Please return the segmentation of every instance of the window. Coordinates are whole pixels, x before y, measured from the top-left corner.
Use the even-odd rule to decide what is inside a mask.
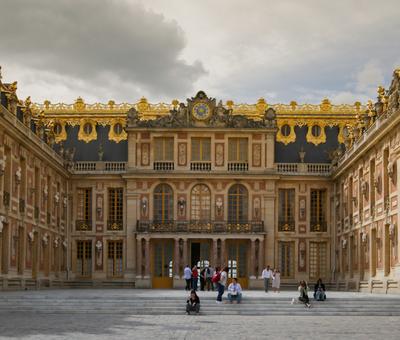
[[[123,273],[123,243],[122,239],[117,241],[108,241],[108,276],[111,277],[121,277]]]
[[[278,248],[279,254],[278,253],[279,261],[279,265],[281,273],[281,277],[284,278],[289,278],[293,277],[294,273],[294,242],[281,242],[281,240],[278,244]]]
[[[76,226],[77,230],[91,230],[92,222],[92,188],[78,188],[78,200],[77,205],[78,209],[77,214],[77,222]]]
[[[313,125],[311,131],[313,136],[315,137],[319,137],[321,134],[321,127],[318,125]]]
[[[310,242],[310,254],[309,258],[310,278],[316,280],[320,278],[325,278],[327,271],[327,244],[319,242]]]
[[[121,123],[117,123],[113,126],[113,130],[116,135],[120,135],[123,131],[123,128]]]
[[[294,215],[295,193],[295,189],[279,189],[279,214],[278,227],[279,231],[294,231],[295,229]]]
[[[77,272],[79,276],[84,277],[90,277],[91,273],[92,263],[92,254],[91,241],[87,240],[83,240],[85,241],[77,241]]]
[[[291,127],[287,124],[286,124],[282,126],[281,129],[281,134],[286,137],[288,137],[290,135],[291,131]]]
[[[248,193],[246,188],[242,185],[233,185],[229,190],[228,195],[228,222],[246,222],[248,217]]]
[[[205,161],[211,161],[211,139],[209,138],[192,138],[191,141],[192,148],[191,151],[191,160],[194,161],[204,162]]]
[[[311,231],[326,231],[327,227],[325,215],[326,205],[326,189],[312,189],[311,192]]]
[[[174,161],[174,138],[172,137],[158,137],[154,138],[154,159],[156,162],[163,161]]]
[[[108,192],[108,230],[123,230],[123,188],[110,188]]]
[[[228,144],[229,150],[228,161],[231,162],[248,162],[248,139],[246,138],[229,138],[229,146]]]
[[[170,186],[166,184],[160,184],[155,188],[154,193],[154,220],[158,222],[167,222],[173,220],[173,192]]]
[[[211,219],[211,194],[209,189],[206,185],[200,184],[193,187],[191,194],[191,219],[198,221],[207,221]]]
[[[93,127],[91,123],[85,123],[83,128],[84,132],[86,135],[90,135],[92,133],[93,129]]]

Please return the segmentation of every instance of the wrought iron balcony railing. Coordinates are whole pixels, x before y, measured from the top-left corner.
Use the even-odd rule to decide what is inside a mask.
[[[310,231],[313,232],[326,232],[327,230],[327,222],[323,220],[319,221],[311,221],[310,226]]]
[[[178,232],[201,233],[260,233],[264,232],[264,225],[263,221],[242,221],[238,222],[232,221],[154,221],[137,220],[137,232]]]
[[[92,230],[92,221],[90,220],[76,220],[76,230],[79,231],[88,231]]]
[[[109,219],[107,225],[107,229],[110,231],[118,231],[123,230],[123,221],[118,219]]]
[[[278,223],[278,231],[288,232],[295,231],[295,221],[293,220],[279,220]]]

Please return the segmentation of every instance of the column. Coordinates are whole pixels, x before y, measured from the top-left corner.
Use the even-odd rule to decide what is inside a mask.
[[[137,253],[137,264],[136,277],[137,277],[141,278],[143,274],[142,271],[142,244],[141,237],[137,236],[137,242],[136,240],[137,245],[136,249]]]
[[[220,263],[221,267],[224,267],[228,265],[227,261],[226,250],[226,241],[225,239],[221,239],[221,256]]]
[[[347,244],[348,253],[349,255],[347,261],[348,259],[349,277],[350,278],[354,277],[353,276],[353,256],[354,256],[353,252],[354,242],[354,238],[353,236],[349,236]]]
[[[145,238],[145,278],[150,278],[150,238]]]
[[[275,260],[275,197],[275,182],[267,182],[267,189],[270,193],[264,196],[263,216],[264,218],[264,227],[267,234],[264,244],[264,261],[266,265],[270,265],[273,269],[276,265]],[[269,184],[273,188],[268,188]]]
[[[266,168],[269,169],[273,169],[274,167],[274,161],[275,141],[275,134],[274,132],[270,132],[266,134],[266,142],[265,146],[266,150]]]
[[[178,279],[180,278],[179,267],[180,262],[179,253],[179,238],[175,238],[174,241],[174,257],[173,261],[174,273],[174,278]]]
[[[188,242],[187,238],[183,238],[183,259],[182,259],[184,263],[183,262],[183,266],[189,265],[189,268],[191,265],[188,259]]]
[[[256,261],[255,254],[255,239],[251,239],[250,258],[250,266],[249,271],[250,277],[251,279],[255,279],[255,259]]]
[[[219,240],[214,238],[212,241],[213,241],[213,246],[212,244],[213,250],[213,258],[211,266],[215,268],[215,267],[219,266],[218,257],[217,250],[218,252],[217,241]]]
[[[262,270],[264,269],[264,249],[264,239],[262,238],[260,239],[259,240],[259,246],[258,263],[258,273],[256,273],[256,276],[261,277]]]
[[[128,132],[128,166],[127,164],[128,169],[131,169],[136,167],[136,133]]]
[[[136,260],[136,242],[135,238],[136,234],[136,226],[138,217],[137,213],[138,209],[138,195],[133,191],[136,191],[136,182],[128,180],[127,184],[126,195],[126,219],[125,223],[126,229],[126,268],[125,277],[133,279],[135,276],[138,269],[136,266],[137,261]]]

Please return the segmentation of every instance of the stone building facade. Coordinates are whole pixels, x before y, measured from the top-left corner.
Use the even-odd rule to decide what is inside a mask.
[[[280,269],[283,283],[293,283],[301,279],[312,281],[319,278],[352,289],[396,290],[398,282],[398,196],[400,192],[397,177],[399,154],[398,73],[388,92],[381,89],[377,104],[332,105],[326,98],[320,105],[271,105],[261,99],[255,104],[218,103],[202,91],[183,102],[175,100],[170,104],[150,104],[144,97],[137,104],[87,104],[79,97],[74,104],[31,103],[30,98],[20,102],[16,93],[16,83],[1,83],[0,148],[0,279],[4,288],[42,285],[133,284],[137,287],[170,288],[183,286],[183,269],[185,265],[212,266],[228,265],[230,277],[238,277],[246,288],[262,287],[261,272],[266,265]]]

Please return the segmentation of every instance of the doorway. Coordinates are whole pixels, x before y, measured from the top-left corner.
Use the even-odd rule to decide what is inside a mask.
[[[195,266],[196,265],[200,271],[202,269],[205,267],[210,265],[210,242],[207,240],[202,240],[198,241],[191,241],[191,267]]]
[[[153,246],[153,269],[152,288],[162,288],[167,289],[173,287],[173,240],[155,240]]]
[[[227,260],[229,270],[228,275],[229,281],[230,283],[232,278],[237,278],[239,282],[243,288],[248,288],[248,256],[249,246],[247,241],[243,240],[231,240],[228,244],[228,262]]]

